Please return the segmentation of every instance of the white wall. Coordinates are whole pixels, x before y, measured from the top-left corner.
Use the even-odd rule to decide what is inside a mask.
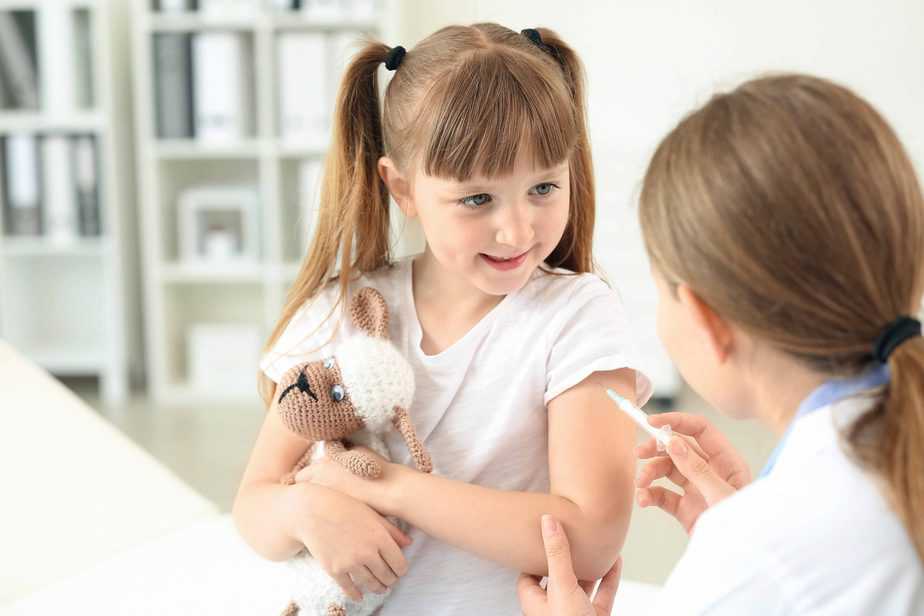
[[[715,87],[726,87],[766,70],[796,70],[839,80],[870,100],[892,123],[920,167],[924,159],[924,3],[919,0],[889,0],[874,2],[846,2],[833,0],[760,2],[731,0],[657,2],[637,0],[617,2],[507,0],[503,2],[408,0],[402,3],[401,40],[386,42],[408,47],[444,24],[496,21],[516,30],[543,25],[555,29],[582,55],[588,74],[589,118],[597,174],[598,208],[597,258],[611,282],[620,289],[640,331],[646,369],[652,373],[662,393],[669,393],[675,383],[669,363],[656,339],[653,322],[654,289],[649,280],[634,210],[637,189],[649,156],[659,140],[684,113],[706,100]]]

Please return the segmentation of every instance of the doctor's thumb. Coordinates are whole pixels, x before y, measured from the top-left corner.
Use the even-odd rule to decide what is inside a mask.
[[[707,460],[699,455],[683,438],[673,437],[670,441],[667,448],[668,453],[678,471],[691,483],[695,486],[710,506],[722,500],[735,492],[734,488],[717,475]]]
[[[543,515],[541,521],[542,536],[547,558],[550,585],[554,584],[557,589],[570,592],[579,584],[574,572],[568,538],[559,522],[549,515]]]

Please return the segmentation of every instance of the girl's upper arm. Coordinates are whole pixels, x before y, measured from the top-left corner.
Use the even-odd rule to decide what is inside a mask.
[[[578,384],[551,400],[548,405],[549,459],[551,493],[564,497],[575,503],[589,518],[601,523],[612,523],[623,516],[627,518],[631,509],[635,468],[634,443],[635,427],[631,420],[616,410],[604,390],[605,386],[611,388],[630,400],[636,400],[636,372],[627,368],[618,370],[595,372]]]
[[[267,412],[253,448],[241,482],[242,487],[253,483],[276,482],[284,475],[291,470],[310,445],[304,438],[292,432],[283,424],[277,411],[278,384],[272,398],[273,402]]]

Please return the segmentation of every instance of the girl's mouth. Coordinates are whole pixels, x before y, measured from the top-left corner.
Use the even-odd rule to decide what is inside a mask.
[[[517,256],[507,259],[495,257],[482,253],[480,255],[484,261],[496,269],[503,271],[507,271],[515,269],[524,263],[529,252],[528,250]]]

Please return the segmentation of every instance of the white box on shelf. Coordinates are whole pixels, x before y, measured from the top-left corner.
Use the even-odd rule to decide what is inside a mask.
[[[187,333],[187,360],[189,381],[192,388],[201,393],[215,396],[256,394],[256,370],[260,357],[261,341],[258,327],[245,324],[203,323],[196,323],[189,326]]]
[[[308,147],[324,147],[328,139],[331,112],[330,101],[331,97],[328,93],[329,81],[328,50],[325,36],[319,32],[280,32],[277,38],[278,85],[279,103],[279,137],[287,144]]]
[[[339,21],[344,19],[346,15],[345,8],[343,0],[302,0],[302,12],[306,19],[313,22],[324,23]]]
[[[201,262],[256,263],[258,259],[258,223],[258,194],[256,188],[246,187],[213,186],[187,189],[180,195],[178,205],[180,212],[180,258],[189,263]]]
[[[193,38],[193,65],[195,120],[195,138],[205,141],[229,143],[248,138],[253,135],[253,105],[254,97],[252,44],[246,35],[238,32],[211,31],[196,33]]]
[[[43,109],[55,114],[68,114],[76,108],[77,85],[76,78],[74,23],[70,13],[72,9],[69,3],[57,2],[43,3],[40,19],[38,19],[39,31],[38,43],[41,66],[39,73]]]
[[[246,17],[252,17],[256,15],[259,9],[259,0],[199,0],[199,10],[202,15],[206,17],[217,17],[224,18],[233,17],[237,18]]]

